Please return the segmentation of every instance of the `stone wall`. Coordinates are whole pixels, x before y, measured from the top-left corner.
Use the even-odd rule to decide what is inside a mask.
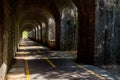
[[[2,72],[2,79],[4,80],[3,77],[4,79],[7,72],[8,67],[9,65],[8,66],[9,62],[8,63],[9,59],[7,58],[12,57],[8,55],[9,53],[9,46],[10,48],[9,41],[9,37],[12,36],[8,34],[10,34],[10,16],[9,5],[7,1],[8,0],[4,0],[4,9],[3,7],[4,11],[4,20],[3,24],[4,22],[4,27],[3,31],[4,31],[2,35],[3,35],[3,59]]]
[[[119,37],[120,33],[120,0],[96,0],[96,22],[95,43],[95,63],[98,64],[113,64],[120,63],[120,35]]]
[[[2,79],[2,69],[3,59],[2,55],[3,57],[3,34],[2,36],[3,32],[3,1],[1,0],[0,3],[0,80]]]
[[[6,74],[10,66],[13,59],[13,55],[15,52],[15,41],[16,43],[15,38],[15,17],[14,17],[15,15],[13,13],[13,9],[10,4],[7,0],[3,0],[3,1],[1,0],[0,3],[0,80],[5,80]]]

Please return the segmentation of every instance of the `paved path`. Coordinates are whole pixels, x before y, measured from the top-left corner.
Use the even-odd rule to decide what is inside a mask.
[[[119,77],[116,75],[109,73],[94,66],[86,65],[79,65],[71,61],[64,57],[63,53],[61,54],[56,51],[52,51],[48,48],[44,46],[39,44],[39,46],[37,43],[30,40],[22,40],[18,49],[18,52],[16,54],[16,58],[15,56],[16,62],[12,67],[9,72],[7,76],[8,79],[6,80],[120,80],[120,77]]]

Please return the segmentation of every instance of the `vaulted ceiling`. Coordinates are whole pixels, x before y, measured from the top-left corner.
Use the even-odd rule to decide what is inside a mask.
[[[17,21],[21,27],[22,26],[28,24],[35,24],[33,25],[40,24],[42,22],[48,23],[47,22],[50,17],[51,17],[55,19],[55,20],[60,19],[62,9],[68,7],[73,7],[73,3],[72,0],[9,0],[9,3],[14,12],[16,13]]]

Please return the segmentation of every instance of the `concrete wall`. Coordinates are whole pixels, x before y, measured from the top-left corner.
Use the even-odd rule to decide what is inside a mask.
[[[96,0],[96,12],[95,10],[96,14],[96,22],[95,43],[95,53],[96,51],[95,58],[95,63],[98,64],[110,64],[114,63],[112,64],[120,63],[120,35],[119,37],[120,33],[120,0]]]

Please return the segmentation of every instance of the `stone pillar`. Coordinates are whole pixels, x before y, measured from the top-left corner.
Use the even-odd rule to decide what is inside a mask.
[[[0,66],[2,65],[2,62],[3,62],[3,16],[4,16],[4,13],[3,13],[3,1],[2,0],[0,1]],[[1,75],[0,75],[0,78],[1,78]],[[0,67],[1,68],[1,67]],[[1,74],[1,73],[0,73]]]
[[[94,43],[95,35],[94,37],[95,33],[95,0],[90,1],[92,0],[85,1],[83,0],[73,0],[77,6],[78,8],[78,50],[77,59],[76,61],[81,63],[88,64],[94,64]]]
[[[34,35],[33,33],[33,40],[36,41],[36,27],[33,31]]]
[[[43,42],[42,35],[42,24],[41,26],[40,29],[41,27],[40,32],[40,42],[42,43]]]
[[[49,31],[48,26],[49,28],[48,23],[47,21],[46,26],[46,44],[49,45],[49,41],[48,37]]]
[[[41,26],[38,26],[38,42],[41,42]]]
[[[35,28],[35,32],[36,36],[35,35],[35,40],[36,42],[38,38],[37,33],[37,28]]]
[[[60,50],[60,37],[61,33],[60,24],[60,19],[58,19],[57,21],[56,19],[55,25],[56,25],[55,29],[56,27],[55,32],[56,32],[55,35],[55,49]]]
[[[37,27],[35,28],[36,34],[35,32],[36,36],[35,40],[38,41],[38,28]]]

